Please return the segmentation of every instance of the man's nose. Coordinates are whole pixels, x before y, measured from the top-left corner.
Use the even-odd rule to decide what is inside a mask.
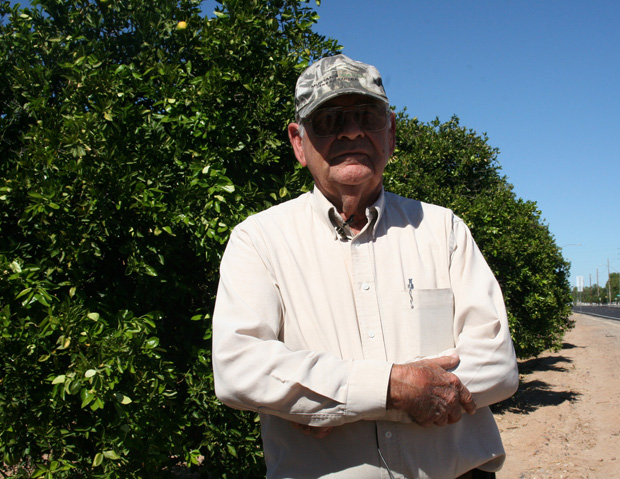
[[[342,138],[353,139],[364,136],[365,134],[364,130],[360,127],[355,117],[355,110],[344,110],[341,130],[338,134],[338,138],[341,139]]]

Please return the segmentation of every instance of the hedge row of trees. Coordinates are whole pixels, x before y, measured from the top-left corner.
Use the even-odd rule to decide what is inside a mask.
[[[30,9],[12,8],[7,0],[0,3],[0,373],[0,477],[178,478],[180,467],[209,478],[264,477],[256,416],[227,410],[214,398],[210,357],[210,313],[214,302],[220,258],[232,227],[248,215],[310,189],[310,177],[297,167],[286,138],[286,125],[293,117],[293,94],[296,77],[309,62],[340,50],[336,42],[312,31],[318,15],[302,0],[224,0],[211,20],[202,17],[199,0],[37,0]],[[460,126],[458,119],[424,124],[399,113],[398,151],[386,174],[387,189],[451,207],[467,220],[505,290],[516,347],[521,355],[533,355],[558,344],[569,323],[568,266],[533,203],[519,201],[499,173],[496,150],[488,146],[487,139]]]
[[[583,291],[578,291],[577,288],[573,288],[572,294],[574,301],[589,303],[607,304],[620,301],[620,273],[610,273],[607,282],[603,285],[595,284],[590,283],[588,286],[584,286]]]

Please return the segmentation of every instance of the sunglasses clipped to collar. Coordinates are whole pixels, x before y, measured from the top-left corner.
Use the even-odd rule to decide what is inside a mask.
[[[361,104],[352,106],[338,107],[334,107],[317,110],[308,119],[304,120],[312,125],[312,129],[315,135],[319,137],[327,137],[338,134],[342,129],[344,125],[346,112],[351,112],[357,125],[364,130],[369,131],[377,131],[383,129],[387,125],[388,115],[388,111],[385,105],[381,104]]]

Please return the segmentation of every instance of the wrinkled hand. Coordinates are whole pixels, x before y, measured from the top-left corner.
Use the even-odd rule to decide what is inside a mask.
[[[292,426],[307,435],[309,435],[320,439],[325,437],[330,434],[334,427],[322,427],[305,425],[293,422],[290,422]]]
[[[414,421],[422,426],[436,425],[441,426],[458,422],[461,418],[463,411],[470,415],[475,413],[476,407],[470,392],[461,382],[458,377],[446,370],[456,367],[459,362],[458,356],[447,356],[405,364],[395,364],[392,369],[389,386],[387,402],[388,409],[395,409],[402,410],[408,413]]]

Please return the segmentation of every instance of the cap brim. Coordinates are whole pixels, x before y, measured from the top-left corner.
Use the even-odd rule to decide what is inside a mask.
[[[310,103],[300,110],[297,115],[297,120],[302,120],[308,117],[324,103],[334,98],[339,96],[357,94],[357,95],[366,96],[378,100],[387,105],[389,105],[389,101],[383,96],[366,91],[361,91],[358,89],[352,88],[339,89],[328,93],[320,98]]]

